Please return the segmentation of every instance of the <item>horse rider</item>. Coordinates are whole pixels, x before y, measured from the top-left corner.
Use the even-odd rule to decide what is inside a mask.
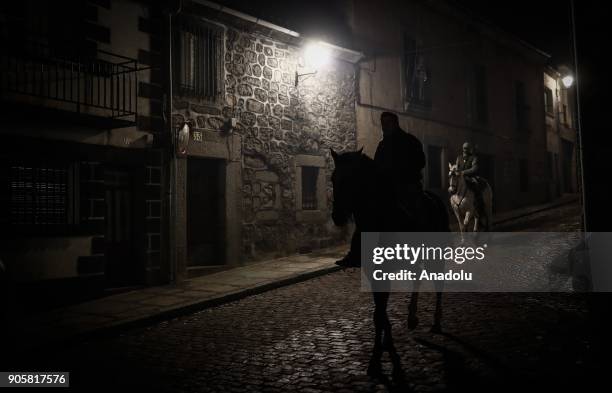
[[[384,184],[389,184],[392,194],[396,202],[409,214],[417,210],[416,204],[421,200],[415,195],[420,195],[423,191],[421,170],[425,167],[425,155],[420,140],[400,127],[397,115],[391,112],[383,112],[380,117],[383,136],[377,147],[374,158],[380,174],[385,180]],[[360,266],[360,234],[355,231],[351,243],[351,248],[347,255],[335,263],[343,267]]]
[[[425,166],[426,160],[422,144],[418,138],[400,128],[397,115],[391,112],[383,112],[381,115],[381,123],[383,134],[383,138],[379,143],[374,158],[376,164],[382,175],[393,188],[397,197],[401,200],[406,196],[415,193],[419,193],[423,191],[422,180],[422,170]]]
[[[463,174],[464,178],[469,189],[472,190],[475,196],[475,207],[480,217],[483,217],[484,207],[484,203],[482,194],[482,190],[484,185],[481,179],[478,175],[478,159],[473,147],[469,142],[465,142],[462,147],[462,155],[458,156],[456,162],[457,170],[460,172],[457,174]]]

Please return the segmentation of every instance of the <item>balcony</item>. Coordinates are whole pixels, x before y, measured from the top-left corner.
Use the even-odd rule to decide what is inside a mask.
[[[138,64],[136,60],[101,50],[86,56],[60,54],[43,44],[29,42],[18,47],[15,45],[0,54],[0,97],[5,108],[18,107],[21,116],[29,113],[37,118],[46,120],[50,117],[66,119],[74,123],[85,123],[103,128],[118,128],[136,125],[137,108]]]

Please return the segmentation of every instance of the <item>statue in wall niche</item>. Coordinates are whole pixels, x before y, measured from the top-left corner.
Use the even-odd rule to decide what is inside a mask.
[[[262,200],[261,207],[263,209],[270,209],[274,208],[276,199],[275,185],[273,183],[261,182],[261,193],[260,195]]]

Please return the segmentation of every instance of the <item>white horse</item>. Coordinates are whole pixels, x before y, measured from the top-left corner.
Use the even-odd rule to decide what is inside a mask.
[[[468,186],[463,174],[457,169],[457,165],[449,163],[449,183],[450,203],[458,221],[460,232],[463,233],[470,223],[470,221],[474,220],[473,232],[481,231],[481,225],[485,231],[490,231],[492,222],[492,190],[488,182],[483,191],[484,215],[486,216],[481,218],[475,207],[475,197],[474,193]]]

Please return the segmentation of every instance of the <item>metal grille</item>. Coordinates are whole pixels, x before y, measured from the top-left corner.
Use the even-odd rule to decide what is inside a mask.
[[[211,101],[216,101],[221,91],[221,68],[222,30],[218,27],[190,18],[182,17],[178,22],[175,40],[177,51],[176,64],[179,95],[196,96]]]
[[[46,45],[34,42],[28,42],[18,48],[12,45],[11,50],[0,53],[0,67],[1,73],[0,86],[1,90],[13,93],[22,94],[70,104],[76,112],[115,118],[135,117],[137,112],[137,89],[138,83],[137,74],[138,66],[136,60],[104,51],[98,50],[93,58],[76,55],[66,56]]]
[[[51,225],[68,224],[68,185],[69,179],[67,166],[61,165],[40,165],[12,164],[10,168],[9,176],[10,204],[10,223],[16,225]]]
[[[319,167],[313,167],[304,166],[302,169],[302,210],[317,210],[317,182],[319,171]]]
[[[546,112],[552,115],[554,114],[554,112],[553,93],[551,89],[545,86],[544,91],[544,103]]]

